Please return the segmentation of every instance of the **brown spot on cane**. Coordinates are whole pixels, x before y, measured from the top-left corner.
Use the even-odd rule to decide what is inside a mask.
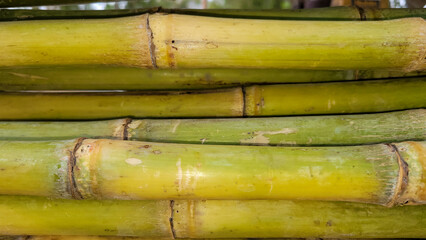
[[[209,49],[213,49],[218,48],[218,45],[215,43],[211,42],[207,42],[205,45],[206,48]]]
[[[161,151],[159,150],[154,150],[153,153],[156,154],[161,154]]]

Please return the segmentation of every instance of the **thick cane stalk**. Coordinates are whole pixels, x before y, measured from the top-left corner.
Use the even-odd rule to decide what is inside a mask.
[[[177,117],[229,117],[254,116],[301,115],[378,112],[409,109],[426,107],[426,82],[424,78],[414,78],[401,80],[350,82],[303,84],[290,84],[246,87],[244,96],[241,88],[204,91],[184,93],[180,92],[144,93],[81,93],[77,94],[63,93],[0,93],[0,120],[35,120],[40,119],[47,120],[98,119],[128,117],[141,118],[152,117],[156,118]]]
[[[421,18],[411,18],[383,21],[360,22],[340,21],[289,21],[217,18],[172,14],[156,14],[109,19],[25,21],[21,22],[0,22],[0,46],[2,50],[1,66],[69,64],[106,64],[130,66],[145,68],[174,68],[179,67],[194,68],[201,67],[307,69],[344,70],[355,69],[378,69],[412,71],[425,69],[426,21]]]
[[[16,67],[0,68],[0,90],[7,91],[36,90],[114,90],[118,89],[125,90],[171,90],[217,88],[256,84],[319,82],[390,78],[426,75],[426,72],[412,72],[408,73],[383,71],[355,71],[299,70],[264,69],[146,69],[126,67],[98,66],[49,66],[47,67]]]
[[[0,234],[8,234],[95,235],[121,235],[151,237],[170,237],[173,230],[175,238],[226,238],[247,237],[251,238],[284,237],[302,237],[357,238],[419,238],[426,237],[425,219],[426,211],[426,206],[409,206],[393,208],[364,204],[308,201],[222,201],[218,200],[204,201],[176,201],[170,206],[169,201],[101,201],[49,200],[42,198],[6,196],[0,196],[0,212],[2,216],[8,216],[0,218]]]
[[[377,206],[364,204],[303,201],[193,201],[176,201],[174,205],[174,226],[178,226],[175,230],[176,235],[180,237],[190,236],[195,237],[235,237],[240,236],[265,238],[270,237],[326,237],[330,238],[361,237],[365,238],[376,237],[404,237],[404,238],[425,236],[425,211],[419,206],[411,206],[386,209]]]
[[[24,234],[39,235],[100,235],[139,236],[155,238],[168,238],[172,237],[169,219],[171,215],[170,205],[169,201],[77,201],[49,200],[40,198],[5,196],[0,196],[0,234],[5,235],[20,235]]]
[[[0,103],[1,107],[0,114],[0,119],[99,119],[123,117],[189,117],[242,116],[243,112],[243,94],[241,88],[236,88],[214,91],[204,91],[187,93],[183,92],[143,93],[8,93],[0,94]]]
[[[37,10],[15,9],[0,9],[0,21],[23,20],[61,19],[82,19],[116,17],[130,16],[147,13],[169,13],[216,17],[242,18],[255,19],[295,20],[342,20],[346,21],[351,20],[385,20],[412,17],[419,17],[426,18],[426,11],[423,9],[407,9],[401,8],[397,9],[393,8],[389,9],[372,9],[368,8],[364,9],[357,7],[331,7],[327,8],[299,9],[295,10],[286,9],[280,10],[253,10],[231,9],[170,9],[156,8],[136,9],[114,10],[105,10],[101,11],[95,10]]]
[[[424,174],[421,166],[425,166],[424,144],[420,142],[408,142],[401,149],[391,145],[371,145],[352,147],[258,147],[237,146],[189,145],[124,141],[86,139],[77,141],[27,142],[1,142],[3,157],[0,167],[0,194],[19,195],[31,195],[83,199],[95,198],[100,199],[296,199],[353,201],[373,203],[391,206],[402,203],[424,204],[426,199],[421,184],[424,179]],[[416,188],[409,196],[401,195],[405,189]],[[401,159],[400,154],[405,154]]]
[[[336,145],[348,145],[398,142],[412,140],[426,140],[426,110],[420,109],[395,112],[373,114],[326,116],[280,117],[255,118],[221,119],[123,119],[101,121],[21,122],[16,121],[6,122],[0,122],[0,140],[63,140],[81,137],[94,138],[109,138],[113,139],[179,143],[226,144],[236,145],[240,144],[249,145],[297,145],[301,146]]]

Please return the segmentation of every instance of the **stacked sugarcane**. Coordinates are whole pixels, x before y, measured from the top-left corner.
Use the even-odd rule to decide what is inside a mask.
[[[233,238],[426,238],[426,160],[426,44],[425,10],[334,8],[295,11],[175,10],[156,8],[152,9],[121,11],[45,11],[0,9],[0,38],[0,139],[0,234],[6,239],[112,239]],[[13,6],[14,0],[0,2],[0,6]]]

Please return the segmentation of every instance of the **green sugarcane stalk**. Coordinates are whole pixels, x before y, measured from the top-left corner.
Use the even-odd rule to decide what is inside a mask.
[[[425,142],[407,142],[388,145],[384,144],[360,146],[338,147],[287,147],[195,145],[110,140],[80,139],[72,141],[38,141],[34,142],[22,141],[0,141],[2,156],[0,164],[0,194],[15,195],[30,195],[60,198],[91,199],[131,199],[135,200],[184,199],[294,199],[341,201],[354,201],[392,206],[400,204],[426,204],[426,191],[423,183],[425,174],[423,169],[426,164],[425,150],[426,146]]]
[[[156,238],[134,237],[130,237],[108,236],[68,236],[60,235],[58,236],[0,236],[0,240],[172,240],[176,238]],[[302,238],[275,238],[271,239],[265,238],[224,238],[220,238],[220,240],[317,240],[317,238],[306,238],[308,239]],[[403,239],[393,238],[389,239],[383,238],[376,239],[371,237],[370,240],[405,240]],[[213,240],[218,238],[212,238],[208,239],[204,238],[202,239],[198,239],[190,238],[196,240]],[[365,239],[349,238],[352,240],[363,240]],[[178,238],[184,240],[191,240],[186,238]],[[339,238],[339,240],[347,240],[344,238]],[[332,240],[338,240],[336,239],[329,239]],[[328,239],[326,238],[320,238],[323,239]]]
[[[419,17],[426,18],[426,11],[423,9],[397,9],[393,8],[389,9],[372,9],[368,8],[364,9],[357,7],[344,7],[321,8],[290,10],[292,9],[272,10],[253,10],[231,9],[174,9],[152,8],[135,9],[113,10],[105,10],[101,11],[95,10],[37,10],[15,9],[0,9],[0,21],[23,20],[65,19],[71,19],[86,18],[84,19],[97,18],[118,17],[131,16],[147,13],[170,13],[192,15],[216,17],[242,18],[253,19],[297,20],[342,20],[346,21],[351,20],[386,20],[411,17]]]
[[[0,3],[0,7],[14,7],[35,6],[54,5],[71,4],[84,3],[99,2],[99,0],[1,0]],[[103,2],[113,1],[115,0],[103,0]]]
[[[383,71],[351,71],[303,70],[256,69],[146,69],[111,66],[107,66],[72,66],[24,67],[0,68],[0,90],[7,91],[38,90],[114,90],[118,89],[125,90],[172,90],[218,88],[257,84],[290,83],[339,81],[373,79],[419,76],[426,75],[426,72],[412,72],[408,73]]]
[[[419,238],[426,237],[426,206],[409,206],[393,208],[387,208],[375,205],[348,203],[305,201],[226,201],[222,200],[194,201],[168,201],[99,201],[51,200],[33,197],[0,196],[0,212],[2,216],[8,216],[0,218],[0,233],[12,235],[22,234],[45,235],[73,235],[136,236],[152,238],[247,238],[296,237],[361,238]]]
[[[350,145],[399,142],[413,140],[426,140],[426,109],[421,109],[384,113],[352,115],[320,116],[285,117],[217,119],[125,119],[94,121],[27,122],[9,121],[0,121],[0,140],[63,140],[81,137],[92,138],[103,138],[160,142],[205,144],[282,145],[314,146],[327,145]]]
[[[135,140],[161,142],[216,144],[270,145],[291,145],[308,146],[331,145],[350,145],[365,144],[398,142],[410,140],[426,140],[426,109],[419,109],[386,113],[349,115],[321,116],[286,117],[253,118],[233,119],[154,119],[134,120],[126,127],[126,139]],[[42,123],[44,127],[37,131],[35,125],[29,125],[23,129],[18,128],[26,123],[8,123],[4,125],[0,122],[0,133],[1,139],[40,139],[45,132],[49,132],[49,123]],[[63,124],[59,123],[54,125],[53,129],[66,129],[59,127]],[[52,137],[61,136],[60,133],[52,133]],[[78,137],[79,132],[68,137]],[[28,131],[32,136],[24,137]],[[10,138],[17,133],[18,137]],[[35,130],[30,130],[30,126]]]
[[[245,115],[251,116],[304,115],[321,114],[354,113],[379,112],[405,109],[412,108],[423,108],[426,103],[426,79],[422,78],[415,78],[403,80],[375,81],[344,82],[313,84],[298,84],[264,85],[245,87]]]
[[[0,120],[73,120],[118,118],[122,117],[143,118],[202,117],[230,117],[329,114],[379,112],[419,108],[426,108],[426,80],[422,78],[409,78],[388,80],[323,83],[305,84],[259,85],[244,87],[244,93],[242,88],[197,91],[191,92],[149,92],[101,93],[45,93],[36,92],[14,93],[0,93]]]
[[[253,19],[219,18],[173,14],[156,13],[121,18],[56,20],[12,21],[0,23],[0,47],[2,51],[0,66],[98,64],[128,66],[144,68],[208,68],[212,67],[223,68],[274,68],[278,69],[371,70],[376,69],[402,71],[423,71],[426,67],[424,46],[426,42],[426,21],[422,18],[409,18],[381,21],[294,21]]]
[[[197,117],[242,116],[244,101],[241,87],[232,89],[228,89],[188,92],[153,92],[100,93],[0,93],[0,104],[4,115],[0,114],[0,119],[7,119],[11,120],[26,119],[102,119],[122,117],[153,117],[157,118],[182,117]]]

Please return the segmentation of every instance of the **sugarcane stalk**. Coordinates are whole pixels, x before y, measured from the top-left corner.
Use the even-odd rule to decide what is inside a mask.
[[[307,70],[253,69],[146,69],[126,67],[108,66],[59,66],[37,67],[16,67],[0,68],[0,90],[7,91],[38,90],[114,90],[118,89],[125,90],[171,90],[219,88],[255,84],[289,83],[338,81],[372,79],[404,77],[419,76],[425,76],[426,72],[412,72],[408,73],[383,71],[357,71],[351,70],[347,71]]]
[[[0,236],[0,240],[172,240],[176,238],[150,238],[143,237],[109,236],[74,236],[70,235],[66,236],[62,235],[56,236],[43,235],[45,236]],[[231,238],[227,239],[221,238],[221,240],[251,240],[244,238]],[[275,240],[299,240],[297,239],[286,239],[280,238]],[[213,239],[208,239],[205,238],[201,239],[194,239],[197,240],[215,240]],[[179,239],[185,240],[189,240],[191,239],[181,238]],[[383,239],[376,239],[379,240],[385,240]],[[392,240],[397,240],[395,239],[389,239]],[[263,240],[268,240],[267,238]],[[298,239],[301,240],[303,239]]]
[[[331,145],[349,145],[398,142],[410,140],[426,140],[426,109],[419,109],[386,113],[372,114],[324,116],[280,117],[232,119],[152,119],[134,120],[126,127],[127,139],[143,141],[206,144],[232,144],[255,145],[289,145],[308,146]],[[38,127],[21,123],[0,123],[0,139],[44,139],[42,134],[49,131],[49,124],[41,123],[43,127],[35,131]],[[54,136],[64,136],[59,133],[48,133],[53,136],[47,139],[57,138]],[[61,123],[53,124],[52,129],[60,129]],[[70,137],[78,137],[79,132],[68,136]],[[23,136],[28,134],[28,138]]]
[[[172,237],[169,219],[171,212],[169,201],[96,201],[50,200],[41,198],[6,196],[0,196],[0,210],[1,214],[0,223],[0,233],[4,235],[20,235],[24,234],[39,235],[88,235],[139,236],[151,238],[168,238]]]
[[[176,201],[174,205],[174,226],[181,226],[174,229],[176,234],[179,238],[188,236],[195,237],[235,237],[240,236],[264,238],[271,237],[322,237],[333,238],[360,237],[364,238],[377,237],[385,238],[390,237],[401,237],[405,238],[425,236],[424,221],[425,212],[418,206],[401,207],[388,209],[366,204],[343,203],[304,201],[215,201]]]
[[[309,201],[255,201],[231,201],[219,200],[197,201],[173,201],[171,207],[168,201],[96,201],[54,200],[32,197],[0,196],[0,214],[7,217],[0,218],[0,234],[10,234],[91,235],[111,235],[151,237],[173,237],[172,230],[176,238],[238,238],[297,237],[360,238],[418,238],[425,237],[426,227],[425,219],[426,206],[409,206],[393,208],[365,204]]]
[[[222,18],[157,13],[128,17],[109,19],[67,20],[40,20],[17,22],[0,22],[0,46],[2,50],[1,66],[69,64],[103,64],[129,66],[145,68],[198,68],[202,67],[304,69],[343,70],[358,69],[363,70],[374,69],[398,70],[407,72],[426,69],[425,55],[426,31],[426,21],[421,18],[410,18],[382,21],[360,22],[340,21],[290,21]]]
[[[421,108],[425,107],[426,99],[426,82],[424,78],[415,78],[398,81],[400,80],[378,81],[368,81],[344,83],[344,82],[313,84],[262,85],[245,87],[245,115],[250,116],[300,115],[317,114],[353,113],[376,112],[398,110],[412,108]]]
[[[366,20],[377,20],[394,19],[406,17],[419,17],[426,18],[426,13],[425,9],[405,8],[379,8],[381,9],[373,8],[364,8],[362,9],[361,10],[362,17]]]
[[[330,20],[342,20],[346,21],[353,20],[385,20],[412,17],[419,17],[426,18],[426,11],[423,9],[408,9],[404,8],[376,9],[344,6],[340,7],[303,9],[259,10],[227,9],[173,9],[153,8],[131,9],[109,10],[97,11],[99,10],[38,10],[16,9],[0,9],[0,21],[23,20],[65,19],[79,19],[117,17],[132,16],[147,13],[169,13],[202,16],[237,18],[260,19],[291,20],[319,20],[323,21]]]
[[[425,204],[426,195],[422,194],[423,171],[421,166],[426,166],[424,153],[426,145],[422,142],[407,142],[400,148],[396,145],[385,144],[343,147],[269,147],[173,144],[109,140],[81,139],[73,141],[22,142],[2,141],[0,146],[4,159],[0,164],[0,194],[45,196],[59,198],[92,199],[130,199],[134,200],[161,199],[296,199],[364,202],[392,206],[399,204]],[[404,190],[412,188],[416,190],[404,195]]]
[[[1,93],[0,100],[1,109],[0,118],[12,120],[21,119],[101,119],[123,117],[204,117],[227,116],[242,116],[243,112],[243,94],[241,88],[233,88],[214,91],[184,92],[140,93],[136,92],[124,93]]]
[[[56,5],[71,4],[83,3],[100,2],[97,0],[1,0],[0,3],[0,7],[14,7],[35,6]],[[113,1],[115,0],[103,0],[103,2]]]
[[[365,8],[350,6],[341,6],[337,7],[314,8],[306,9],[286,9],[274,10],[270,9],[266,10],[225,9],[159,9],[159,12],[192,15],[218,17],[243,18],[254,19],[301,20],[319,20],[323,21],[332,20],[342,20],[346,21],[351,20],[386,20],[411,17],[419,17],[426,18],[426,12],[423,8],[413,9],[401,8],[397,9],[393,8],[383,8],[379,9],[369,8]]]
[[[57,236],[0,236],[0,240],[171,240],[175,238],[156,238],[134,237],[107,236],[68,236],[61,235]],[[249,239],[256,240],[321,240],[316,238],[272,238],[274,239],[268,238],[219,238],[222,240],[251,240]],[[391,238],[392,239],[380,238],[376,239],[374,238],[368,238],[371,240],[403,240],[405,239]],[[198,240],[212,240],[218,238],[204,238],[202,239],[195,239]],[[347,238],[353,240],[363,240],[365,239],[353,238]],[[345,238],[341,238],[337,239],[329,239],[331,240],[346,240]],[[189,240],[191,239],[185,238],[178,238],[184,240]],[[327,239],[329,238],[320,238],[323,239]],[[193,239],[195,238],[190,238]]]
[[[239,88],[185,92],[136,92],[114,93],[55,93],[48,92],[0,93],[0,120],[73,120],[118,118],[122,117],[145,118],[150,117],[159,118],[182,117],[230,117],[253,116],[300,115],[325,114],[378,112],[409,109],[426,107],[426,82],[424,78],[409,78],[403,79],[369,81],[304,84],[258,85],[246,87],[244,92]]]
[[[282,145],[314,146],[327,145],[350,145],[398,142],[412,140],[426,140],[426,109],[421,109],[384,113],[352,115],[323,116],[283,117],[254,118],[220,119],[125,119],[94,121],[71,121],[49,122],[44,121],[38,122],[0,121],[0,140],[62,140],[82,137],[91,138],[103,138],[160,142],[204,144]]]

